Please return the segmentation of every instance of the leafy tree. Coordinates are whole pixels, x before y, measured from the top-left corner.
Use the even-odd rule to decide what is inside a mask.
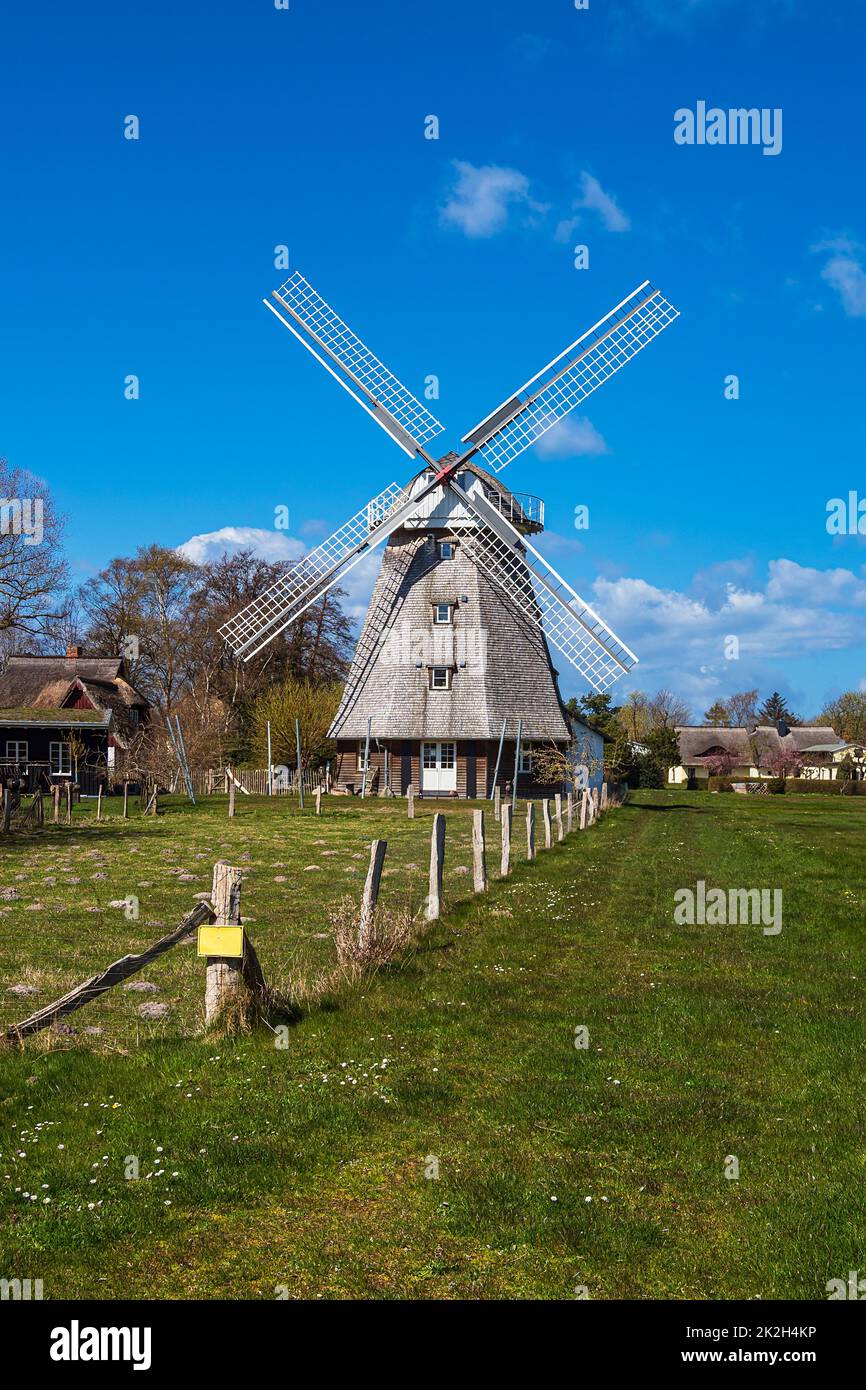
[[[725,700],[717,699],[704,714],[704,723],[711,727],[732,727],[731,709]]]
[[[612,705],[612,698],[610,694],[606,693],[590,693],[582,695],[578,701],[573,698],[569,701],[566,707],[575,717],[588,723],[595,728],[615,735],[619,728],[618,718],[621,707]]]
[[[657,764],[666,781],[669,769],[680,765],[679,741],[674,729],[661,726],[651,731],[646,737],[645,741],[649,757]]]
[[[327,732],[338,707],[343,688],[339,683],[318,684],[288,675],[284,680],[264,691],[257,699],[253,707],[251,720],[254,750],[264,766],[267,760],[267,725],[270,720],[272,760],[275,765],[295,766],[296,752],[295,720],[299,720],[301,740],[301,762],[304,770],[321,762],[334,748],[327,738]]]
[[[758,720],[768,725],[773,725],[780,721],[792,726],[799,722],[797,718],[789,709],[782,695],[778,692],[773,692],[770,696],[761,706],[758,712]]]
[[[820,723],[831,726],[846,742],[866,744],[866,691],[847,691],[830,701],[818,717]]]
[[[642,743],[650,727],[649,700],[644,692],[637,690],[629,693],[619,712],[619,719],[631,742]]]

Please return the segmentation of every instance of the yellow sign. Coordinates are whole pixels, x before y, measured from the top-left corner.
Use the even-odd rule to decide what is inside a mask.
[[[197,937],[197,953],[199,957],[214,957],[243,958],[244,930],[242,926],[220,925],[199,925]]]

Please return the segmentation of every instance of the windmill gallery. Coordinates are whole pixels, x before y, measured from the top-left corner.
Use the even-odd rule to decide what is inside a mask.
[[[366,346],[301,275],[295,272],[264,304],[413,461],[416,471],[405,486],[392,482],[220,630],[230,649],[245,660],[257,654],[376,547],[385,545],[381,567],[330,735],[337,747],[335,790],[404,794],[410,785],[423,795],[484,797],[515,779],[518,795],[537,794],[532,765],[532,745],[552,745],[581,765],[602,736],[575,720],[563,705],[551,652],[552,645],[596,691],[604,691],[633,667],[638,658],[539,552],[533,540],[544,528],[544,502],[536,496],[508,491],[497,474],[658,336],[677,316],[677,310],[647,280],[462,437],[463,450],[435,458],[425,446],[443,427]]]

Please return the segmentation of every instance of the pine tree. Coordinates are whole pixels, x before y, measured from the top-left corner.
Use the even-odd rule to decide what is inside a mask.
[[[778,692],[773,692],[769,698],[762,704],[758,712],[759,721],[766,725],[774,725],[780,721],[790,726],[798,724],[798,719],[789,709],[783,696]]]

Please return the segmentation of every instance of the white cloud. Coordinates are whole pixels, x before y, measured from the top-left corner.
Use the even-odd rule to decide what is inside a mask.
[[[440,211],[442,224],[458,226],[469,238],[487,238],[506,227],[510,208],[515,205],[535,213],[547,211],[545,205],[539,203],[530,196],[530,183],[528,177],[515,169],[493,165],[475,166],[465,161],[454,161],[457,177],[449,199]]]
[[[574,209],[588,209],[598,213],[606,229],[615,232],[623,232],[630,229],[630,220],[619,206],[615,198],[604,190],[598,180],[584,170],[581,174],[581,195],[573,203]]]
[[[709,698],[731,683],[733,671],[739,689],[766,682],[768,670],[773,662],[863,646],[865,641],[862,606],[866,599],[863,582],[849,570],[816,571],[784,558],[770,562],[765,584],[745,587],[730,581],[719,591],[701,575],[695,576],[699,598],[676,590],[659,588],[640,578],[595,579],[593,606],[639,657],[638,684],[652,684],[653,678],[676,689],[685,698],[696,702]],[[735,663],[724,659],[724,641],[730,635],[739,640],[739,660]]]
[[[535,447],[540,458],[548,459],[607,454],[609,450],[605,440],[588,418],[567,416],[549,429],[538,441]]]
[[[850,317],[866,317],[866,272],[861,262],[850,255],[838,254],[832,257],[822,269],[821,276],[839,295],[845,314]]]
[[[218,530],[193,536],[175,549],[195,564],[205,564],[225,554],[233,554],[244,549],[250,549],[260,558],[268,562],[295,561],[305,553],[306,548],[304,543],[277,530],[269,530],[245,526],[227,526]]]

